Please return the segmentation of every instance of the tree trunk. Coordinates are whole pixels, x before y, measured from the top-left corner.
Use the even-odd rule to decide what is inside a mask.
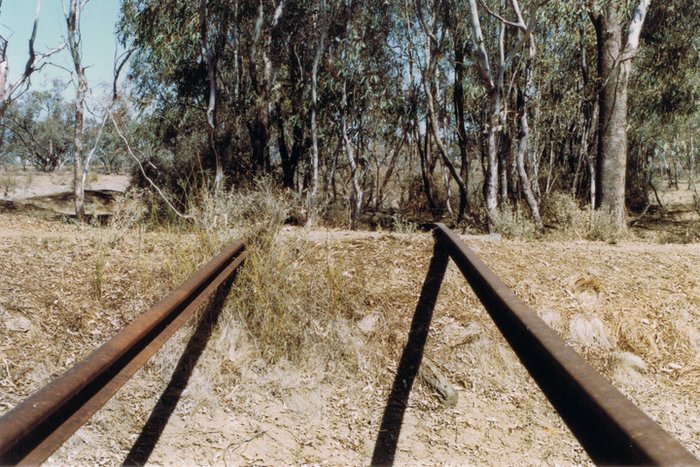
[[[294,179],[297,167],[303,152],[303,138],[304,128],[300,123],[295,124],[293,131],[294,139],[290,153],[286,138],[286,134],[284,126],[284,121],[282,115],[278,115],[277,119],[278,135],[278,146],[280,154],[283,176],[283,187],[290,189],[295,189]]]
[[[467,189],[463,180],[449,157],[448,153],[439,131],[438,120],[435,107],[436,101],[431,84],[436,76],[435,58],[440,52],[440,41],[437,41],[434,34],[423,21],[421,15],[421,21],[426,37],[425,51],[426,55],[426,65],[423,75],[423,86],[426,96],[427,116],[429,120],[429,126],[438,148],[439,155],[444,166],[448,169],[449,173],[456,183],[458,187],[460,196],[460,200],[456,223],[458,224],[463,220],[467,202]],[[450,190],[449,179],[446,180],[447,202],[448,211],[452,211],[449,201]],[[439,92],[436,82],[436,93]]]
[[[599,93],[599,104],[597,170],[596,178],[597,188],[597,207],[601,207],[609,212],[615,225],[619,228],[624,228],[626,221],[624,194],[627,152],[627,137],[626,133],[627,113],[627,76],[624,72],[625,67],[619,66],[618,61],[622,52],[622,18],[618,7],[612,3],[606,7],[605,13],[598,18],[596,25],[598,52],[598,76],[601,86]]]
[[[324,51],[324,42],[327,31],[326,22],[326,2],[322,1],[320,5],[323,11],[320,14],[320,22],[317,26],[320,31],[320,35],[317,42],[312,66],[311,77],[311,114],[310,118],[311,148],[312,182],[312,188],[309,197],[309,207],[311,208],[315,203],[318,191],[319,167],[319,156],[317,126],[316,118],[317,114],[318,98],[317,94],[318,82],[318,72],[320,64]]]
[[[87,82],[84,69],[81,64],[80,45],[80,13],[81,6],[77,0],[71,0],[68,15],[66,19],[68,32],[68,39],[69,47],[73,61],[77,83],[75,102],[74,147],[74,200],[76,217],[81,222],[85,215],[84,199],[85,181],[84,173],[87,169],[84,159],[83,140],[84,101],[87,90]]]
[[[650,0],[641,0],[636,8],[629,28],[627,42],[624,46],[622,40],[623,16],[618,2],[610,2],[601,13],[593,15],[597,41],[599,93],[598,146],[596,174],[597,191],[597,206],[609,212],[616,227],[622,229],[626,228],[625,195],[625,181],[627,158],[627,91],[632,59],[638,48],[639,37]]]
[[[509,130],[505,128],[500,132],[500,143],[498,147],[498,153],[499,157],[498,166],[498,183],[499,201],[501,205],[507,205],[509,201],[509,193],[513,191],[513,187],[509,185],[511,181],[509,177],[509,167],[512,160],[512,139],[510,135]]]
[[[260,175],[264,173],[267,159],[266,153],[268,149],[269,131],[267,113],[263,105],[258,103],[253,121],[248,124],[248,128],[251,142],[253,168],[255,175]]]
[[[500,106],[500,91],[495,80],[491,69],[480,22],[476,0],[469,0],[470,14],[470,22],[473,42],[475,46],[476,63],[489,96],[489,110],[487,120],[488,135],[487,142],[487,154],[486,169],[484,179],[484,193],[489,221],[489,229],[492,229],[497,221],[498,215],[498,161],[496,140],[499,122]]]
[[[689,171],[688,190],[693,186],[696,170],[696,160],[694,143],[694,139],[691,135],[690,139],[688,156],[689,162]]]
[[[460,152],[461,161],[460,174],[467,189],[469,185],[470,163],[468,152],[468,138],[466,128],[464,112],[464,93],[463,89],[464,61],[464,45],[455,40],[454,51],[455,49],[455,78],[453,94],[454,106],[457,128],[457,140]],[[466,206],[466,210],[469,210],[469,203],[467,198]]]
[[[219,55],[220,47],[212,46],[209,41],[206,0],[200,0],[199,14],[200,28],[200,42],[203,59],[206,63],[207,68],[208,92],[207,120],[209,132],[209,139],[210,147],[214,155],[215,170],[214,187],[214,192],[218,192],[222,185],[224,177],[220,154],[220,140],[217,117],[218,106],[217,93],[218,95],[217,76]],[[228,33],[228,21],[222,21],[222,26],[224,30],[220,32],[220,36],[226,36]],[[229,16],[226,13],[224,20]]]
[[[490,104],[488,120],[487,159],[484,191],[485,190],[487,213],[489,217],[490,228],[498,220],[498,166],[497,143],[498,122],[500,110],[500,99],[495,89],[490,92]]]
[[[356,230],[361,213],[364,193],[363,192],[359,177],[358,165],[354,156],[352,145],[348,137],[346,113],[347,102],[346,85],[344,81],[343,88],[341,123],[341,129],[342,137],[346,153],[351,169],[352,189],[350,199],[350,219],[349,226],[350,230]]]
[[[262,1],[258,7],[258,13],[255,24],[250,48],[248,64],[251,82],[256,99],[255,110],[251,121],[247,125],[250,136],[252,153],[252,163],[255,175],[259,175],[271,169],[271,164],[269,152],[269,142],[270,138],[269,125],[269,116],[270,96],[273,78],[272,63],[268,55],[269,40],[263,40],[263,45],[261,57],[262,63],[262,73],[259,72],[257,63],[258,47],[261,38],[264,20],[264,5]],[[274,27],[278,22],[285,2],[281,2],[274,13],[270,27]]]
[[[438,211],[433,194],[432,179],[429,170],[429,165],[426,152],[426,146],[421,140],[427,140],[429,133],[426,128],[426,137],[421,139],[418,127],[418,123],[417,121],[413,123],[414,140],[419,154],[421,173],[421,178],[423,186],[423,190],[425,194],[428,208],[432,215],[436,215]]]
[[[525,160],[528,154],[529,142],[529,127],[528,114],[530,97],[528,93],[534,88],[532,81],[532,66],[536,50],[533,38],[531,36],[526,63],[523,89],[519,91],[518,98],[519,122],[520,129],[518,146],[516,156],[516,164],[523,194],[529,207],[532,217],[539,230],[543,229],[543,223],[540,215],[538,203],[533,194],[531,189],[530,182],[525,166]]]
[[[520,92],[519,101],[519,122],[520,128],[518,146],[516,156],[516,161],[517,169],[523,194],[530,210],[532,217],[538,229],[542,230],[543,226],[538,204],[532,192],[528,175],[525,166],[525,160],[528,150],[529,138],[528,107],[527,103],[528,99],[526,94],[528,87],[528,80],[526,77],[526,89]],[[529,74],[526,70],[526,76]]]
[[[400,151],[406,139],[406,129],[405,126],[402,130],[402,135],[396,146],[391,154],[388,167],[381,183],[379,183],[379,169],[377,172],[377,187],[378,185],[377,203],[376,208],[379,209],[385,198],[385,190],[393,174]]]

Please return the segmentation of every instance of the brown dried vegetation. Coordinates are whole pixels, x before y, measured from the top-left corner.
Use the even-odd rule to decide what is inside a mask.
[[[263,191],[212,201],[196,217],[208,220],[186,230],[145,229],[142,222],[121,214],[122,224],[103,228],[47,222],[19,215],[0,214],[0,384],[2,413],[93,349],[182,280],[221,245],[241,234],[251,243],[251,258],[238,278],[212,336],[150,460],[157,464],[307,463],[366,464],[431,253],[432,240],[428,234],[368,233],[280,228],[286,209]],[[496,236],[468,236],[465,240],[540,316],[628,396],[696,455],[700,455],[698,420],[700,403],[700,308],[700,244],[664,245],[625,240],[615,245],[581,240],[542,241],[506,240]],[[424,384],[415,384],[397,455],[398,463],[579,464],[589,460],[507,346],[457,269],[450,265],[438,302],[426,354],[456,387],[459,398],[455,407],[443,407]],[[115,464],[123,461],[176,365],[192,329],[184,329],[102,410],[50,459],[57,464]],[[262,214],[251,219],[250,205]]]

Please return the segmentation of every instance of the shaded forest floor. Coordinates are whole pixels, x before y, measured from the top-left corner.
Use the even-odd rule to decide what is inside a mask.
[[[277,286],[290,300],[282,303],[272,284],[264,281],[248,286],[254,272],[239,278],[177,405],[161,431],[149,423],[147,437],[138,437],[169,380],[194,327],[184,329],[103,409],[50,459],[50,464],[120,464],[139,438],[142,449],[154,449],[148,462],[166,465],[228,465],[258,463],[368,464],[389,389],[431,253],[432,241],[428,234],[349,232],[285,228],[273,240]],[[649,415],[700,457],[700,286],[700,244],[658,244],[659,238],[623,240],[616,244],[585,241],[522,241],[490,236],[466,236],[465,242],[561,335]],[[174,232],[99,228],[42,220],[19,214],[0,214],[0,414],[5,412],[75,362],[184,280],[210,252],[201,250],[199,236]],[[400,464],[582,464],[591,463],[514,356],[455,267],[451,264],[440,296],[426,352],[459,392],[456,407],[443,407],[423,383],[414,386],[396,458]],[[285,329],[299,329],[305,336],[273,335],[249,315],[291,309]],[[330,303],[340,311],[321,308]]]
[[[679,189],[669,187],[659,190],[659,197],[661,204],[654,198],[646,214],[631,222],[633,231],[642,238],[651,237],[662,243],[687,243],[700,242],[700,207],[695,207],[694,191],[688,188],[685,182],[680,184]],[[695,184],[700,186],[700,180]]]

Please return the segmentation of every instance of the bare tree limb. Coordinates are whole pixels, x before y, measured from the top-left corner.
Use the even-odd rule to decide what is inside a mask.
[[[18,91],[29,82],[32,73],[42,68],[49,57],[64,49],[65,44],[43,53],[37,53],[35,49],[35,43],[39,20],[42,0],[37,0],[34,19],[32,29],[32,33],[29,40],[28,49],[29,55],[22,74],[11,84],[7,85],[7,76],[9,68],[6,53],[8,43],[7,39],[0,37],[1,44],[0,57],[0,117],[13,99],[14,95]]]
[[[419,21],[423,29],[426,34],[433,42],[437,44],[438,40],[437,38],[430,29],[428,25],[425,20],[423,12],[422,4],[421,0],[416,0],[416,8],[418,15]]]
[[[479,65],[479,71],[488,89],[492,91],[495,87],[495,84],[492,71],[490,65],[487,50],[486,52],[485,41],[480,22],[476,0],[469,0],[471,19],[470,23],[474,42],[476,46],[476,54]]]
[[[193,220],[193,216],[181,213],[170,201],[157,185],[146,173],[142,163],[133,151],[127,139],[120,129],[111,111],[109,111],[108,114],[117,133],[124,143],[127,149],[128,154],[132,157],[138,166],[142,175],[145,179],[155,190],[172,211],[179,217],[184,219]]]
[[[118,98],[118,89],[117,91],[118,80],[122,70],[132,55],[137,49],[136,47],[131,47],[130,49],[124,52],[118,57],[115,49],[114,68],[113,76],[114,74],[113,85],[113,95],[112,99],[115,100]]]
[[[636,55],[639,45],[639,39],[648,8],[652,0],[640,0],[634,11],[632,19],[629,25],[627,42],[625,48],[625,50],[623,54],[624,60],[628,60],[632,58]]]

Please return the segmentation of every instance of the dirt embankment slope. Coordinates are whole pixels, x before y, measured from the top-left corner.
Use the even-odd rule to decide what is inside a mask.
[[[0,212],[40,212],[51,216],[70,215],[74,214],[73,187],[73,176],[71,172],[62,171],[51,173],[36,172],[32,170],[28,171],[0,172]],[[129,176],[121,174],[100,174],[92,172],[86,182],[85,203],[86,213],[100,215],[111,214],[113,210],[113,205],[117,196],[125,192],[129,184]]]

